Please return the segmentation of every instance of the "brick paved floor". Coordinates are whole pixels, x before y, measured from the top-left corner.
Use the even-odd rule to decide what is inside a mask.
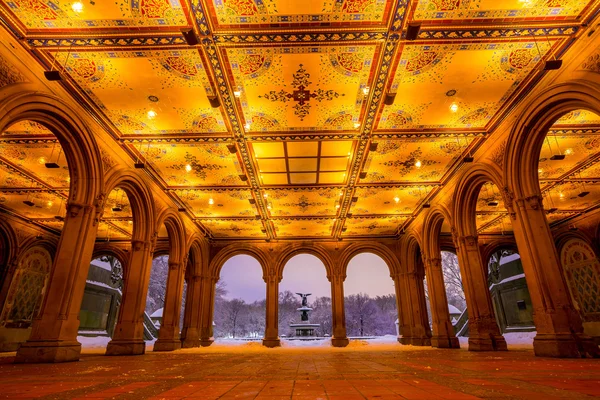
[[[84,354],[79,362],[50,365],[14,365],[10,354],[0,358],[0,398],[19,399],[36,398],[59,399],[83,398],[104,399],[265,399],[328,399],[332,400],[377,399],[526,399],[585,399],[600,396],[600,360],[582,359],[554,359],[534,357],[531,349],[498,353],[474,353],[463,350],[440,350],[399,345],[350,347],[343,349],[321,348],[295,348],[265,349],[255,343],[235,347],[221,347],[214,345],[207,349],[183,350],[171,353],[148,353],[144,356],[126,357],[107,357],[98,353]]]

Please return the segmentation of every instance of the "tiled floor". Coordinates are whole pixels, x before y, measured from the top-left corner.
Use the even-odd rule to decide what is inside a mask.
[[[252,343],[246,346],[185,350],[172,353],[154,353],[133,357],[106,357],[100,354],[84,354],[79,362],[50,365],[14,365],[12,356],[0,357],[0,398],[18,399],[35,398],[60,399],[82,398],[105,399],[260,399],[328,399],[332,400],[377,399],[473,399],[477,398],[504,399],[585,399],[600,396],[600,360],[580,359],[554,359],[534,357],[531,349],[498,353],[474,353],[463,350],[439,350],[398,345],[350,347],[343,349],[317,348],[296,348],[266,349]]]

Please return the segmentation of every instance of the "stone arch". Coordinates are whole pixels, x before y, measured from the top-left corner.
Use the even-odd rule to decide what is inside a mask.
[[[132,170],[122,169],[110,171],[107,177],[107,193],[118,187],[124,190],[127,195],[131,206],[133,218],[133,226],[132,241],[141,241],[154,243],[157,235],[153,197],[151,191],[145,181]]]
[[[343,271],[336,271],[333,260],[325,249],[316,245],[311,246],[305,246],[293,247],[282,252],[278,258],[276,264],[276,272],[279,277],[283,277],[283,270],[290,259],[299,254],[309,254],[318,258],[324,265],[328,279],[330,279],[336,272],[340,273]]]
[[[345,249],[340,256],[339,263],[342,269],[342,275],[346,277],[349,263],[356,256],[363,253],[372,253],[382,258],[388,267],[391,277],[400,271],[400,264],[398,259],[394,253],[386,246],[378,243],[358,243],[354,243]]]
[[[183,261],[183,259],[186,253],[186,234],[183,221],[177,211],[176,211],[171,208],[167,208],[160,213],[157,218],[157,223],[154,231],[158,232],[163,223],[166,227],[169,240],[168,251],[168,255],[174,259]],[[186,268],[183,264],[182,268]]]
[[[400,251],[401,256],[400,263],[404,272],[418,272],[424,275],[424,266],[422,260],[423,252],[420,240],[417,235],[413,233],[414,234],[407,234],[401,242]],[[417,268],[413,271],[407,269],[412,267]]]
[[[219,277],[222,268],[226,261],[235,256],[240,255],[247,255],[256,259],[261,266],[263,273],[263,280],[268,276],[268,259],[262,250],[258,247],[246,244],[230,244],[222,249],[214,256],[210,262],[208,272],[213,276],[217,278]]]
[[[120,262],[122,267],[125,269],[128,264],[129,258],[129,253],[124,249],[109,245],[98,243],[94,248],[92,256],[92,261],[102,256],[111,256],[116,258]]]
[[[22,120],[29,120],[37,122],[48,128],[58,139],[67,160],[70,177],[69,203],[73,205],[92,206],[99,201],[104,189],[103,169],[100,151],[88,124],[78,117],[78,114],[59,98],[52,95],[36,92],[22,92],[9,96],[0,103],[0,133],[11,125]]]
[[[487,272],[487,267],[489,264],[490,259],[494,253],[501,249],[509,249],[517,253],[518,253],[518,248],[515,241],[506,239],[502,238],[504,239],[500,239],[493,241],[495,242],[490,243],[481,250],[481,256],[483,263],[483,265]]]
[[[486,164],[477,163],[471,166],[461,175],[458,185],[456,187],[454,195],[454,208],[452,211],[456,232],[460,236],[477,236],[476,216],[477,202],[481,187],[487,182],[491,182],[498,187],[502,187],[502,180],[499,171]]]
[[[440,239],[440,235],[443,222],[446,221],[453,227],[453,220],[450,212],[445,206],[437,205],[427,213],[424,220],[422,237],[424,238],[424,248],[421,249],[427,257],[438,257],[441,250]]]
[[[537,171],[538,165],[538,157],[533,155],[539,155],[547,132],[557,119],[569,112],[578,109],[585,109],[600,115],[600,84],[590,81],[578,80],[552,86],[544,91],[527,104],[513,126],[508,139],[503,166],[503,175],[505,186],[512,192],[511,196],[518,200],[534,196],[540,196],[539,180]]]
[[[205,252],[200,239],[198,235],[193,235],[190,239],[186,245],[188,257],[188,264],[190,267],[186,273],[190,276],[201,276],[204,263]]]
[[[6,220],[0,220],[0,288],[2,285],[1,283],[8,273],[8,269],[14,258],[18,247],[18,240],[15,234],[14,230]]]

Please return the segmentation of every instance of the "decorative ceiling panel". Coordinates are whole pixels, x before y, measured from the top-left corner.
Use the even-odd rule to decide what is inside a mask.
[[[2,6],[11,11],[28,30],[34,31],[45,30],[68,31],[85,29],[89,30],[150,27],[157,29],[171,28],[191,25],[186,16],[188,12],[180,0],[137,0],[95,1],[91,2],[55,0],[50,1],[42,0],[2,0]]]
[[[123,240],[130,239],[131,235],[123,231],[118,227],[112,224],[114,223],[105,220],[101,220],[98,225],[98,238],[102,238],[104,240]]]
[[[264,191],[265,198],[268,203],[270,214],[275,217],[284,216],[299,216],[303,217],[310,216],[334,216],[338,213],[336,205],[340,205],[340,200],[343,193],[341,189],[331,188],[299,188],[297,189],[268,189]]]
[[[332,237],[334,223],[336,222],[335,218],[325,219],[327,218],[318,218],[298,219],[287,218],[283,219],[274,219],[272,220],[277,236],[282,238],[297,237],[321,237],[325,238]]]
[[[556,40],[534,42],[526,41],[488,43],[405,45],[395,74],[390,92],[397,93],[394,104],[384,108],[377,129],[382,130],[415,129],[427,128],[434,129],[484,129],[502,107],[520,87],[541,59],[556,42]]]
[[[65,198],[52,192],[44,191],[30,192],[0,192],[0,206],[13,210],[14,212],[27,218],[40,218],[51,219],[57,216],[65,216]]]
[[[434,187],[430,186],[412,186],[410,187],[357,187],[354,193],[356,201],[352,203],[350,211],[354,216],[359,215],[379,215],[388,214],[392,215],[403,214],[411,214]]]
[[[597,135],[556,135],[551,131],[546,137],[540,153],[538,172],[540,179],[547,179],[558,178],[571,171],[579,164],[600,151],[600,141]]]
[[[47,185],[53,188],[69,188],[69,172],[66,160],[61,147],[58,143],[30,143],[20,144],[0,142],[0,161],[7,162],[19,168],[26,174],[42,181]],[[59,168],[47,168],[48,163],[55,163]],[[31,182],[27,186],[31,186]]]
[[[372,75],[377,63],[378,45],[361,44],[352,46],[334,45],[323,46],[230,48],[223,50],[236,100],[236,104],[243,116],[245,131],[250,133],[288,131],[359,131],[361,115],[364,111],[373,79]]]
[[[568,113],[556,121],[553,127],[559,128],[563,126],[580,125],[600,125],[600,116],[590,111],[584,110],[576,110]]]
[[[394,236],[399,226],[406,221],[408,217],[402,216],[380,218],[358,217],[346,218],[344,227],[345,229],[341,236]]]
[[[545,192],[544,205],[544,209],[558,208],[558,210],[572,211],[577,210],[584,210],[596,204],[600,201],[600,182],[589,183],[579,182],[564,182],[555,185],[549,190]]]
[[[255,205],[251,205],[249,201],[254,199],[250,190],[228,189],[216,190],[177,190],[176,193],[196,217],[254,217],[258,212]]]
[[[262,221],[255,219],[201,219],[200,221],[206,228],[210,230],[213,235],[218,238],[232,238],[230,239],[247,238],[253,239],[262,238],[266,238]]]
[[[31,120],[23,120],[13,124],[5,130],[2,134],[2,136],[7,135],[35,135],[39,136],[54,135],[51,131],[43,125]]]
[[[206,0],[207,9],[211,15],[214,24],[222,28],[273,27],[288,27],[296,25],[302,25],[310,27],[327,26],[361,26],[377,24],[382,25],[386,20],[392,6],[396,2],[381,0],[321,0],[301,1],[279,0]]]
[[[227,131],[220,109],[212,108],[209,101],[209,96],[215,96],[199,52],[194,49],[179,50],[142,51],[78,52],[66,52],[52,53],[60,65],[66,65],[66,70],[86,94],[123,134],[223,133]]]
[[[537,0],[419,0],[414,13],[413,20],[424,20],[430,23],[471,23],[486,20],[494,20],[502,22],[532,21],[573,19],[582,13],[591,0],[563,0],[559,1]]]
[[[512,234],[513,229],[511,221],[509,215],[503,213],[489,222],[482,228],[478,230],[478,233],[482,234]]]
[[[140,145],[141,154],[156,168],[168,186],[221,186],[244,185],[239,177],[243,172],[236,154],[232,154],[224,143],[170,144],[154,144]]]
[[[438,181],[446,172],[452,164],[466,149],[472,138],[460,138],[417,139],[389,140],[377,142],[377,150],[369,152],[368,160],[363,171],[367,173],[366,178],[361,179],[361,183],[380,183]]]

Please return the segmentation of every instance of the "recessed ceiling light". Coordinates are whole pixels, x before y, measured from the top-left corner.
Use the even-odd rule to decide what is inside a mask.
[[[264,198],[267,198],[268,196],[267,192],[266,194],[265,192],[263,195]]]
[[[47,203],[47,207],[49,208],[53,206],[53,202],[52,201],[48,201]]]
[[[449,106],[451,112],[455,113],[457,112],[459,107],[457,103],[453,102],[450,106],[450,108]]]
[[[338,204],[336,204],[336,209],[339,209],[340,207],[340,205]]]
[[[354,123],[354,128],[359,128],[361,124],[359,123]]]
[[[82,2],[74,2],[72,5],[72,10],[76,13],[80,13],[82,12],[84,7]]]
[[[157,113],[153,110],[149,110],[147,113],[148,120],[149,119],[154,119],[157,115]]]
[[[234,92],[234,96],[237,98],[241,97],[241,91],[237,90],[235,91]]]
[[[267,209],[271,210],[270,209],[272,208],[270,203],[268,204],[267,205]]]
[[[363,95],[367,96],[369,92],[370,88],[367,86],[362,89]]]
[[[399,197],[395,197],[394,200],[397,204],[400,200],[400,198]]]
[[[189,164],[188,163],[185,167],[185,169],[188,173],[189,172],[192,170],[192,166]]]
[[[213,205],[214,203],[214,201],[211,197],[208,202],[209,205]]]
[[[564,153],[566,154],[564,155],[572,155],[574,153],[572,148],[567,148],[569,149],[566,149]]]
[[[45,164],[46,162],[46,161],[45,157],[40,157],[38,161],[40,165],[41,164]]]
[[[249,130],[251,125],[250,123],[246,123],[244,126],[245,129],[248,130]]]
[[[415,167],[417,168],[421,168],[422,164],[423,163],[419,160],[418,159],[415,163]]]

